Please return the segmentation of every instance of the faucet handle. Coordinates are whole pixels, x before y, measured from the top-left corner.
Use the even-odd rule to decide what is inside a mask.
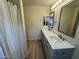
[[[61,40],[63,38],[62,35],[58,35],[58,36]]]

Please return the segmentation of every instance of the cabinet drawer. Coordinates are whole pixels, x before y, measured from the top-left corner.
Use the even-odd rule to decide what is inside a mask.
[[[71,59],[71,57],[73,53],[73,50],[75,49],[61,49],[59,50],[53,50],[52,58],[61,59]]]
[[[75,49],[60,49],[56,50],[53,50],[53,53],[57,55],[62,55],[66,54],[69,55],[73,54],[73,50]]]
[[[50,59],[71,59],[71,57],[67,56],[52,56],[52,58]]]

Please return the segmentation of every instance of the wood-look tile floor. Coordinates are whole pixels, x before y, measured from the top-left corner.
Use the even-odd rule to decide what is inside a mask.
[[[29,54],[28,52],[28,58],[26,59],[44,59],[44,55],[42,47],[41,42],[40,40],[30,40],[26,41],[29,43],[27,43],[28,49]]]

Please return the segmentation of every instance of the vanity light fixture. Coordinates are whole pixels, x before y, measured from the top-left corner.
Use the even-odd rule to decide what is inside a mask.
[[[59,4],[63,3],[63,0],[60,0],[56,2],[51,8],[52,9],[56,8]]]
[[[50,8],[52,9],[56,8],[59,4],[59,2],[57,2]]]
[[[62,3],[63,1],[64,0],[59,0],[59,3]]]

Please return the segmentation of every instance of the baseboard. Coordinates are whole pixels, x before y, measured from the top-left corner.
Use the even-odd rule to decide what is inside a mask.
[[[42,38],[40,37],[32,37],[28,40],[40,40]]]

